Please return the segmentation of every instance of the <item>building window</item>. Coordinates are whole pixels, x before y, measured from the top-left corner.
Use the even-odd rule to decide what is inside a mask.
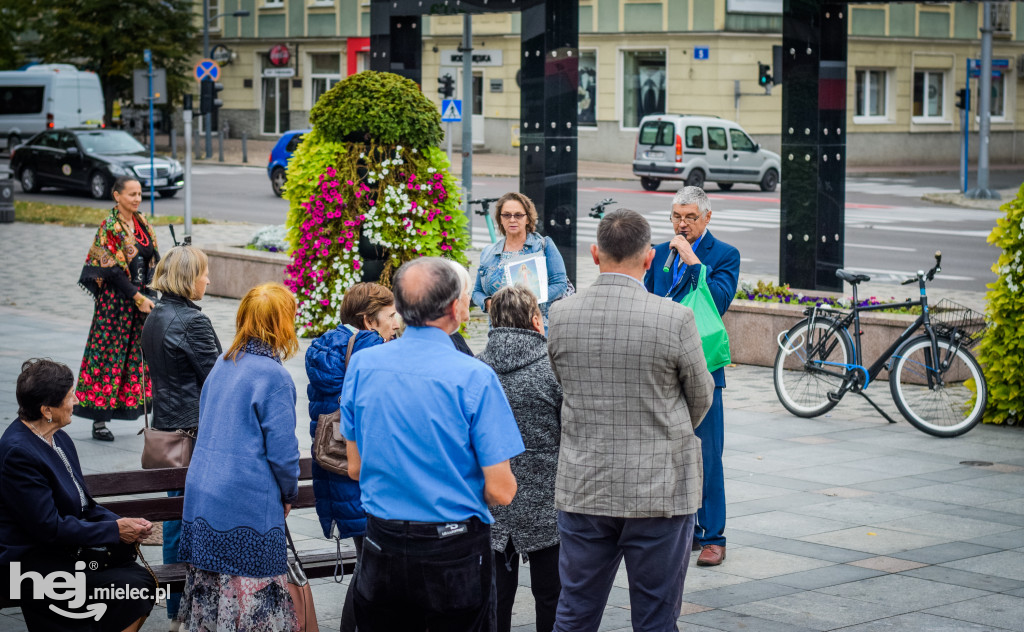
[[[221,28],[221,20],[216,17],[221,13],[219,1],[211,0],[208,5],[207,19],[209,32],[220,32]]]
[[[993,73],[991,81],[991,92],[990,117],[997,119],[1005,119],[1006,81],[1006,74],[1001,73]],[[971,105],[973,110],[980,111],[980,79],[977,79],[978,87],[974,101]]]
[[[856,70],[856,94],[855,117],[866,118],[883,119],[887,118],[887,92],[888,73],[884,70]]]
[[[664,50],[657,51],[623,51],[623,77],[622,128],[637,128],[642,118],[648,115],[665,113],[666,101],[666,54]]]
[[[263,0],[263,7],[274,8],[282,8],[284,5],[284,0]]]
[[[596,127],[596,82],[597,78],[596,51],[581,51],[579,55],[579,80],[577,108],[578,112],[578,125]]]
[[[944,100],[945,96],[944,87],[944,73],[939,71],[914,71],[912,116],[916,118],[931,119],[944,119]]]
[[[340,67],[340,56],[336,54],[311,54],[311,70],[310,75],[312,91],[312,103],[315,104],[322,95],[341,80]]]

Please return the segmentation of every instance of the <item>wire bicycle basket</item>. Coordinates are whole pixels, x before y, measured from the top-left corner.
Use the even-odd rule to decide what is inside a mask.
[[[979,342],[987,326],[984,315],[970,308],[949,299],[942,299],[929,308],[931,322],[937,333],[955,339],[959,336],[961,343],[964,347],[970,347]]]

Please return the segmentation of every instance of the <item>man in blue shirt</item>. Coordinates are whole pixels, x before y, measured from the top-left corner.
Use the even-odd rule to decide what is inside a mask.
[[[707,228],[712,214],[707,196],[701,188],[686,186],[677,191],[672,203],[671,220],[675,236],[671,241],[660,244],[655,249],[654,265],[647,272],[644,281],[647,291],[678,301],[697,286],[702,265],[706,272],[706,281],[719,314],[724,316],[736,293],[741,258],[736,248],[716,238]],[[726,508],[723,461],[724,435],[724,418],[722,391],[725,387],[724,367],[712,372],[715,385],[712,407],[696,431],[701,443],[704,479],[702,507],[697,512],[693,548],[701,550],[697,564],[701,566],[718,566],[724,561],[726,552],[725,522]],[[671,249],[679,253],[674,265],[667,271],[662,267],[667,261]]]
[[[509,505],[517,489],[508,459],[525,451],[518,427],[496,374],[487,365],[456,350],[449,336],[468,313],[469,295],[455,271],[444,259],[427,257],[408,262],[399,269],[394,280],[395,305],[408,327],[398,341],[364,350],[351,358],[340,400],[342,432],[348,443],[349,476],[360,481],[361,499],[367,514],[367,528],[354,595],[357,626],[363,631],[492,630],[494,625],[493,555],[490,548],[490,505]]]

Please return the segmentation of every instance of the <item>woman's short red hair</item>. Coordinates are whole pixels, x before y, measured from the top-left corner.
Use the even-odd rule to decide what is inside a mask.
[[[235,361],[250,339],[256,338],[265,342],[275,349],[284,360],[292,357],[298,350],[299,346],[295,331],[294,322],[296,311],[296,303],[293,293],[280,283],[270,282],[253,287],[242,299],[236,317],[236,333],[233,341],[225,356]]]

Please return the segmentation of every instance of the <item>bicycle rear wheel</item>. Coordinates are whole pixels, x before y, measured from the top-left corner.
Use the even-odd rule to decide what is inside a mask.
[[[828,393],[838,391],[843,382],[846,367],[853,355],[852,349],[847,332],[832,318],[818,317],[811,324],[811,319],[804,319],[780,337],[773,374],[776,393],[783,406],[794,415],[805,417],[816,417],[834,408],[838,402],[828,399]]]
[[[938,437],[954,437],[966,433],[981,421],[987,402],[987,387],[980,365],[970,353],[947,338],[937,339],[939,358],[933,358],[931,342],[927,335],[912,338],[896,352],[890,374],[890,387],[895,404],[906,419],[919,430]]]

